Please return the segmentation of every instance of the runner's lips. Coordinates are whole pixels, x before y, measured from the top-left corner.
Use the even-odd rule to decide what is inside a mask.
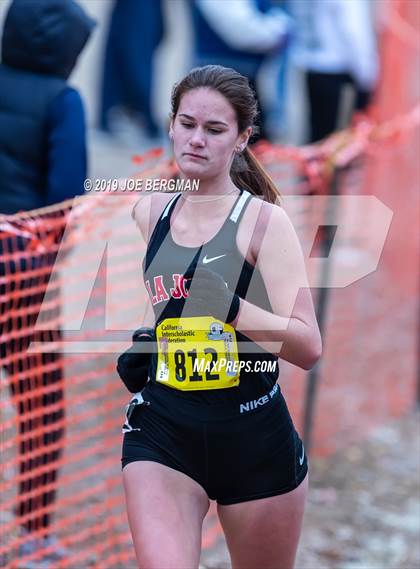
[[[206,157],[193,153],[187,153],[187,152],[182,155],[186,156],[190,156],[195,158],[206,159],[207,159]]]

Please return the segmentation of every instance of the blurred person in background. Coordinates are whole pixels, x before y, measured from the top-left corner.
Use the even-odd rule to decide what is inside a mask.
[[[2,39],[2,62],[0,66],[0,214],[12,215],[18,212],[40,208],[83,194],[83,184],[87,171],[84,107],[79,93],[66,82],[96,23],[72,0],[13,0],[6,15]],[[50,530],[57,485],[57,463],[60,459],[64,443],[63,363],[60,352],[32,354],[27,351],[32,341],[56,342],[61,340],[61,330],[34,330],[57,254],[46,246],[41,253],[28,254],[31,239],[18,234],[0,241],[0,275],[4,277],[13,274],[9,284],[1,284],[0,325],[2,366],[10,379],[12,395],[16,399],[20,439],[19,452],[19,498],[16,514],[20,518],[24,536],[32,535],[19,546],[17,567],[28,569],[50,569],[67,553]],[[51,547],[50,553],[37,560],[25,561],[24,557],[47,546]],[[48,311],[48,319],[59,319],[59,300]],[[47,231],[45,227],[34,227],[34,238],[42,241]],[[60,235],[55,235],[55,245],[61,241],[63,230],[58,222]],[[42,414],[27,418],[27,412],[35,413],[42,408]],[[41,391],[53,384],[53,390]],[[50,468],[38,473],[46,465]],[[59,295],[57,286],[54,295]]]
[[[105,51],[102,82],[99,127],[110,134],[118,134],[124,123],[123,116],[138,124],[139,131],[142,126],[146,136],[152,139],[159,138],[160,130],[153,114],[152,103],[153,56],[164,35],[164,25],[162,9],[162,0],[116,0],[112,10]]]
[[[292,30],[292,19],[272,0],[238,0],[227,2],[220,0],[190,0],[192,14],[194,37],[194,46],[193,65],[200,66],[211,64],[217,64],[227,67],[231,67],[247,77],[253,89],[256,93],[259,104],[259,117],[257,121],[258,130],[252,141],[269,138],[266,121],[266,113],[262,101],[263,97],[258,84],[258,77],[261,67],[268,57],[276,55],[280,58]]]
[[[309,139],[311,143],[321,140],[343,125],[338,125],[343,90],[348,84],[354,89],[354,101],[351,111],[365,109],[370,101],[378,79],[378,63],[377,44],[373,25],[370,2],[365,0],[289,0],[288,7],[296,23],[296,33],[293,44],[292,57],[296,66],[304,72],[309,102]]]

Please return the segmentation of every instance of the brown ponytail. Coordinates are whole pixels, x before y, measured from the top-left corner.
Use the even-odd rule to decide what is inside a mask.
[[[252,195],[262,196],[265,201],[281,205],[281,194],[268,174],[250,149],[247,146],[244,151],[240,154],[235,155],[230,172],[231,179],[237,187],[247,189]]]
[[[256,97],[250,86],[248,79],[233,69],[217,65],[208,65],[191,70],[187,76],[174,86],[171,99],[172,117],[176,116],[182,96],[190,90],[202,87],[213,89],[223,95],[229,102],[235,111],[238,125],[238,132],[243,133],[250,125],[255,131],[255,122],[258,112]],[[230,174],[232,180],[237,187],[247,190],[254,195],[261,196],[267,202],[281,204],[281,195],[273,181],[248,147],[240,154],[236,154],[231,167]]]

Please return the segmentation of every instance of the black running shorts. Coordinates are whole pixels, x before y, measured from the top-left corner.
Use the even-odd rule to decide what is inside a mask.
[[[295,429],[284,398],[278,385],[260,399],[236,403],[216,404],[208,405],[190,401],[183,401],[175,406],[167,387],[149,383],[141,393],[134,397],[132,404],[127,407],[122,454],[122,468],[134,461],[154,461],[184,473],[202,486],[209,498],[223,505],[227,505],[286,493],[296,488],[304,479],[308,471],[307,459],[301,439]]]

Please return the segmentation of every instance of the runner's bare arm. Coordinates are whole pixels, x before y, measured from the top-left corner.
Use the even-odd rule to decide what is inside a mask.
[[[145,194],[137,201],[133,208],[132,217],[136,224],[139,230],[139,236],[144,246],[144,256],[146,253],[148,240],[150,235],[149,231],[151,228],[151,206],[152,194]],[[149,294],[144,284],[144,280],[141,276],[139,280],[139,292],[145,300],[142,317],[140,321],[141,323],[139,327],[155,327],[155,317]],[[141,266],[143,266],[143,259],[140,258]]]
[[[138,200],[134,206],[132,212],[132,217],[137,226],[140,231],[141,238],[146,246],[150,235],[149,231],[151,222],[152,200],[153,194],[149,193],[150,194],[143,194]]]
[[[303,254],[296,232],[284,209],[271,205],[272,211],[258,254],[257,265],[262,275],[273,311],[272,313],[242,299],[239,313],[233,324],[235,328],[266,349],[281,358],[304,369],[310,369],[320,357],[322,350],[322,343],[307,278]]]

